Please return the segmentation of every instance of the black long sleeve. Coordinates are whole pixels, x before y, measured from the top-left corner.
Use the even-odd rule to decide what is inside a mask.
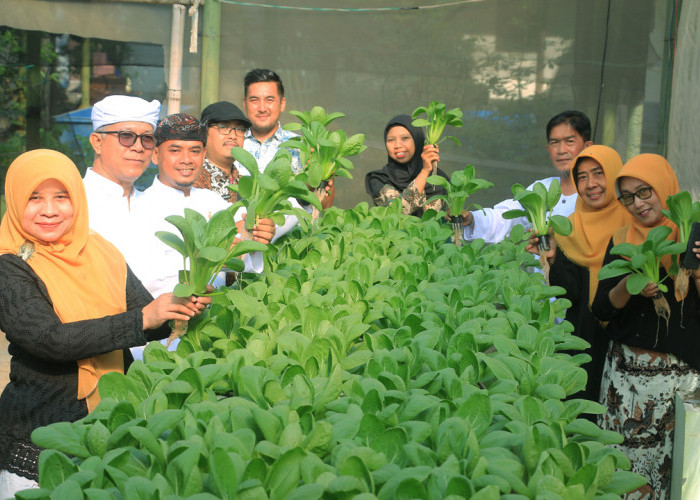
[[[87,415],[86,401],[77,399],[78,360],[119,349],[124,349],[125,367],[132,360],[128,347],[146,344],[141,309],[153,299],[129,269],[126,286],[127,311],[117,315],[63,324],[57,316],[44,284],[28,264],[17,256],[5,254],[0,256],[0,328],[7,336],[11,358],[10,381],[0,397],[0,468],[35,480],[39,449],[31,443],[30,435],[35,428],[61,421],[74,421]],[[148,333],[150,338],[157,339],[167,336],[168,330],[166,326]]]

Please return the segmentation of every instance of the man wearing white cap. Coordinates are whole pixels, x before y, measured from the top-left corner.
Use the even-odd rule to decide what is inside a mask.
[[[89,138],[95,154],[92,168],[88,168],[84,180],[88,203],[90,227],[116,246],[125,256],[128,263],[133,267],[138,251],[132,220],[135,205],[141,193],[135,189],[134,183],[149,165],[155,145],[154,130],[159,118],[161,104],[156,100],[149,102],[141,98],[114,94],[105,98],[94,105],[92,111],[93,132]]]

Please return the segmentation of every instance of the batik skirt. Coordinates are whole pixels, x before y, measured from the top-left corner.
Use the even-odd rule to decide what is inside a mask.
[[[630,459],[633,471],[647,478],[648,484],[625,497],[631,499],[657,500],[670,498],[671,480],[671,465],[673,450],[673,437],[675,414],[674,400],[675,394],[688,395],[698,388],[700,381],[700,373],[673,355],[629,346],[613,341],[607,353],[601,384],[601,403],[607,407],[607,412],[599,417],[599,425],[604,429],[616,431],[624,436],[622,445],[615,445]]]

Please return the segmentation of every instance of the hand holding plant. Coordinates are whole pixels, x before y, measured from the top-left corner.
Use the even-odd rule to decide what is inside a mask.
[[[449,139],[455,142],[458,146],[462,146],[460,142],[455,136],[449,136],[441,137],[447,125],[457,127],[461,127],[463,123],[461,119],[463,115],[461,109],[457,108],[447,110],[445,104],[437,101],[433,101],[426,107],[422,106],[415,109],[411,115],[413,120],[412,125],[416,127],[425,127],[426,144],[434,145],[436,146],[445,139]],[[433,171],[433,175],[437,175],[437,161],[433,161],[432,165]],[[427,114],[427,118],[418,118],[422,114]]]
[[[660,278],[661,259],[666,255],[678,254],[685,248],[683,244],[665,239],[671,234],[671,228],[667,226],[657,226],[650,231],[645,242],[640,245],[634,245],[630,243],[622,243],[612,247],[611,254],[625,257],[609,263],[602,267],[599,273],[599,279],[601,280],[625,274],[630,274],[625,283],[627,291],[633,296],[644,292],[648,294],[653,290],[649,286],[656,286],[660,292],[667,292],[668,288]],[[653,299],[657,315],[665,319],[667,324],[670,317],[670,307],[664,295],[658,293]]]
[[[675,223],[679,230],[679,236],[678,241],[685,245],[684,250],[687,248],[692,226],[694,222],[700,222],[700,202],[693,202],[690,195],[686,190],[667,197],[667,203],[668,209],[663,209],[662,212],[668,219]],[[691,270],[683,264],[684,259],[680,259],[678,276],[675,281],[675,292],[677,300],[684,300],[687,294],[689,278]]]
[[[475,169],[473,165],[468,165],[461,171],[457,171],[453,173],[450,181],[439,175],[433,175],[427,178],[427,183],[442,187],[447,191],[447,195],[434,195],[428,202],[439,199],[445,203],[450,216],[454,234],[455,242],[458,246],[462,246],[463,237],[462,216],[453,214],[461,214],[465,207],[468,198],[477,191],[494,186],[491,182],[483,179],[475,178]],[[474,205],[479,210],[480,206]]]

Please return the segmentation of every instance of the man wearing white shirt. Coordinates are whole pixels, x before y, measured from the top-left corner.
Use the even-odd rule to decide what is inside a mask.
[[[554,179],[558,179],[561,186],[562,196],[553,210],[553,214],[568,217],[574,210],[577,197],[576,187],[570,176],[570,165],[572,160],[585,148],[593,144],[591,140],[591,126],[588,117],[580,111],[565,111],[555,116],[548,122],[546,130],[547,138],[547,150],[558,175],[539,180],[548,189]],[[511,198],[499,203],[492,208],[462,214],[465,240],[470,241],[480,238],[489,243],[495,243],[505,239],[515,225],[521,224],[527,229],[530,225],[526,218],[504,219],[503,214],[509,210],[522,209],[521,204]],[[532,191],[534,183],[526,188]]]
[[[91,114],[94,130],[89,139],[94,151],[95,157],[92,168],[87,169],[84,180],[88,203],[90,228],[99,233],[118,248],[132,267],[139,254],[138,242],[133,238],[134,214],[141,192],[135,189],[134,184],[148,166],[155,146],[154,129],[158,121],[161,104],[156,100],[149,102],[137,97],[114,95],[105,98],[94,105]]]
[[[206,127],[189,114],[180,113],[166,116],[155,130],[156,146],[151,160],[158,166],[158,175],[151,186],[141,195],[136,213],[138,224],[133,234],[141,242],[142,254],[134,272],[153,296],[173,290],[178,281],[179,272],[183,266],[183,256],[155,236],[155,231],[168,231],[179,235],[177,229],[164,218],[170,215],[184,215],[185,208],[193,209],[208,219],[218,211],[228,209],[232,206],[214,191],[192,187],[203,167],[207,134]],[[253,231],[253,240],[268,244],[274,234],[275,227],[271,220],[263,219],[258,222]],[[245,258],[247,272],[261,272],[263,267],[262,255],[257,251]],[[225,276],[222,272],[213,285],[220,286],[225,284]],[[239,209],[235,219],[240,232],[243,224]],[[131,350],[136,359],[140,359],[139,347]]]

